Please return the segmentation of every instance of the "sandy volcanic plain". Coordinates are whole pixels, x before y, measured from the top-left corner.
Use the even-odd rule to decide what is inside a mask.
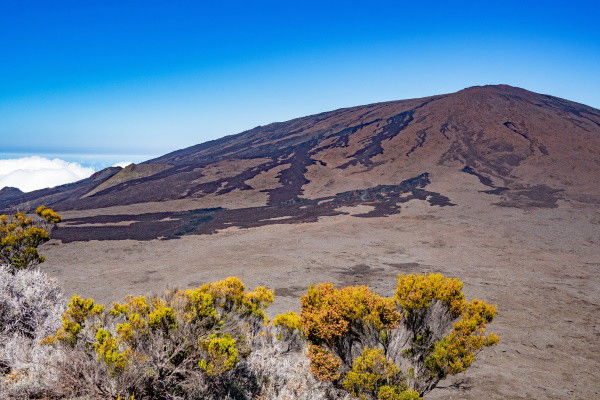
[[[299,309],[298,298],[311,283],[330,281],[340,285],[367,284],[383,295],[392,295],[396,274],[438,272],[464,280],[466,296],[480,298],[499,306],[499,315],[490,328],[502,336],[501,344],[484,350],[469,371],[446,380],[426,398],[435,399],[591,399],[600,397],[600,213],[597,206],[560,201],[557,209],[538,208],[526,209],[491,205],[495,196],[482,197],[478,190],[486,190],[473,175],[458,174],[453,177],[470,190],[453,190],[447,185],[432,183],[431,190],[442,190],[458,205],[451,207],[436,207],[419,200],[404,202],[400,213],[387,217],[363,218],[351,215],[367,212],[370,206],[362,205],[339,210],[348,214],[320,218],[318,222],[272,225],[246,229],[228,228],[214,234],[185,236],[180,239],[139,241],[130,240],[59,243],[55,241],[43,246],[47,261],[42,267],[62,283],[67,293],[93,297],[104,302],[115,301],[130,293],[154,293],[173,287],[185,288],[231,276],[239,276],[248,286],[265,285],[276,290],[277,297],[270,313]]]

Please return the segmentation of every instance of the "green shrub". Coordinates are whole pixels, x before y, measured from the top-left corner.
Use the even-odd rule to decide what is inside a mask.
[[[337,289],[330,283],[311,286],[301,300],[302,307],[298,323],[301,331],[309,343],[309,357],[311,361],[311,370],[318,379],[332,381],[354,395],[362,399],[388,398],[393,399],[418,398],[435,387],[445,376],[462,372],[472,365],[478,351],[483,347],[497,343],[498,335],[485,333],[487,324],[494,319],[496,308],[480,300],[466,301],[462,289],[462,281],[438,274],[423,275],[399,275],[393,298],[381,297],[363,286],[354,286]],[[358,357],[354,357],[356,344],[362,347],[362,352]],[[277,323],[283,323],[288,317],[280,316]],[[406,365],[404,372],[399,370],[399,364]],[[395,358],[387,359],[391,353]]]
[[[402,384],[402,378],[400,368],[394,363],[386,359],[383,349],[377,348],[365,348],[360,356],[354,359],[351,370],[346,375],[342,383],[343,388],[355,396],[362,399],[372,398],[379,393],[382,387],[395,388],[401,388],[392,385]],[[407,388],[402,385],[401,389]],[[387,393],[389,391],[385,390],[383,392]]]
[[[200,346],[205,350],[209,358],[200,360],[199,365],[201,368],[211,375],[217,375],[230,370],[236,365],[239,359],[239,353],[236,347],[237,341],[228,334],[221,335],[213,334],[206,339],[200,340]]]
[[[280,314],[275,317],[272,322],[274,326],[279,326],[284,327],[291,331],[301,330],[301,324],[302,322],[300,317],[297,313],[293,312],[287,312],[289,313]]]
[[[50,231],[57,223],[61,221],[61,216],[52,210],[41,205],[36,211],[39,218],[36,220],[27,216],[23,213],[19,212],[11,216],[4,214],[0,215],[0,264],[6,264],[14,271],[31,267],[43,262],[45,258],[39,254],[37,248],[50,239]]]
[[[242,346],[246,341],[246,334],[253,330],[253,326],[264,325],[265,312],[261,307],[273,301],[273,292],[261,287],[248,292],[238,278],[228,278],[222,281],[203,285],[195,289],[169,292],[160,297],[128,296],[123,303],[115,303],[109,308],[96,304],[94,300],[73,296],[62,318],[62,325],[58,331],[45,339],[45,343],[60,349],[80,354],[83,364],[78,370],[96,370],[85,379],[71,375],[80,373],[65,365],[61,371],[72,384],[69,394],[86,393],[91,397],[112,396],[144,398],[151,395],[168,397],[176,393],[191,393],[209,389],[217,393],[222,389],[221,377],[235,368],[241,358],[248,356],[248,351]]]
[[[269,323],[264,309],[274,300],[273,292],[263,287],[248,291],[239,279],[232,277],[193,289],[172,291],[156,297],[128,296],[124,302],[107,307],[74,295],[62,316],[62,326],[44,342],[68,355],[57,373],[62,381],[69,382],[69,389],[60,388],[64,396],[87,396],[92,399],[120,398],[190,398],[223,399],[260,397],[302,380],[305,390],[322,390],[340,394],[344,391],[361,400],[415,400],[433,389],[445,376],[462,372],[472,365],[478,352],[484,347],[497,343],[499,337],[486,331],[496,312],[496,308],[480,300],[466,301],[460,280],[433,274],[400,276],[393,297],[379,296],[365,286],[353,286],[337,289],[330,282],[311,286],[302,298],[300,313],[279,314]],[[315,383],[307,378],[309,373],[320,382],[312,389],[308,388]],[[308,359],[305,377],[300,367]]]

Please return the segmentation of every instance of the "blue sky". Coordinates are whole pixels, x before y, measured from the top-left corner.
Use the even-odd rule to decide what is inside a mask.
[[[540,1],[464,2],[347,1],[343,2],[257,2],[142,1],[0,1],[0,159],[20,154],[57,155],[80,161],[92,154],[108,157],[104,164],[123,159],[135,161],[264,124],[346,106],[450,92],[477,84],[506,83],[600,107],[600,6],[598,1]]]

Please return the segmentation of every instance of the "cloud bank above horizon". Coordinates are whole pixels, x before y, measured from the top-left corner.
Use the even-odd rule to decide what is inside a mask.
[[[93,168],[84,166],[75,162],[70,162],[57,158],[50,159],[38,156],[30,156],[21,158],[9,159],[0,159],[0,189],[4,187],[16,187],[24,192],[53,187],[87,178],[96,172]]]

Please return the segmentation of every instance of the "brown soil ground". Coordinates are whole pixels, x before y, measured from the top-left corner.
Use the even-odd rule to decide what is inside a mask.
[[[458,173],[445,183],[434,182],[426,189],[444,194],[458,205],[450,207],[439,207],[418,199],[402,203],[400,213],[384,217],[363,218],[352,215],[370,211],[370,205],[360,205],[340,208],[345,214],[319,217],[317,222],[268,225],[247,229],[233,227],[208,235],[188,235],[172,240],[114,240],[62,243],[51,241],[42,249],[48,260],[42,267],[62,283],[67,293],[93,297],[104,302],[118,300],[124,295],[156,292],[173,287],[185,288],[233,275],[242,278],[248,286],[265,285],[276,290],[277,298],[271,313],[298,309],[298,298],[310,283],[332,281],[339,285],[366,284],[383,294],[392,294],[396,274],[438,272],[464,280],[467,297],[477,297],[498,305],[500,314],[490,328],[501,336],[501,344],[482,352],[471,370],[445,381],[426,399],[600,399],[600,212],[595,204],[559,199],[557,208],[514,207],[510,204],[494,205],[500,196],[479,193],[487,188],[473,175]],[[73,216],[98,215],[97,210],[73,212]],[[128,209],[110,211],[127,215]]]

